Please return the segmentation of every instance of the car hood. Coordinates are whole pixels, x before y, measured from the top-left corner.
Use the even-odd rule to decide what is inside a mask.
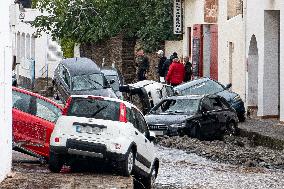
[[[159,124],[163,124],[168,125],[181,123],[190,118],[194,117],[194,114],[185,115],[181,114],[174,114],[176,115],[168,114],[150,114],[145,116],[145,121],[146,119],[147,124],[152,125]]]
[[[229,103],[235,98],[238,94],[234,92],[226,90],[224,90],[222,91],[217,93],[217,95],[224,97]]]
[[[114,92],[111,88],[107,88],[105,89],[90,90],[76,91],[72,91],[71,94],[74,95],[88,95],[101,96],[113,98],[117,98],[116,94]]]

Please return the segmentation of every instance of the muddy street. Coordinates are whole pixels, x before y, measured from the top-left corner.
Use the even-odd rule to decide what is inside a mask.
[[[223,141],[201,141],[185,137],[181,138],[176,137],[166,138],[159,138],[159,143],[156,148],[160,163],[159,173],[156,182],[156,189],[171,188],[169,189],[184,188],[209,189],[214,188],[218,189],[247,188],[284,188],[284,171],[280,165],[282,162],[282,151],[273,150],[258,146],[253,146],[244,138],[227,138]],[[13,157],[13,170],[15,174],[12,178],[8,178],[1,184],[0,188],[71,188],[81,189],[90,188],[132,188],[132,179],[124,177],[116,176],[109,171],[72,173],[66,166],[60,174],[50,173],[46,165],[42,165],[34,158],[14,152]]]

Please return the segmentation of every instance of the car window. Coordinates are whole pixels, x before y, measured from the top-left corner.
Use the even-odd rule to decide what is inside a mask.
[[[127,108],[127,119],[131,124],[132,122],[133,126],[137,127],[136,126],[136,123],[135,116],[130,108]]]
[[[213,106],[214,110],[222,110],[223,106],[220,100],[218,99],[220,98],[215,97],[214,98],[210,98],[210,100]]]
[[[225,98],[221,97],[219,97],[219,99],[221,102],[224,109],[226,109],[230,108],[230,105]]]
[[[66,68],[62,67],[62,77],[65,83],[70,87],[70,76]]]
[[[205,111],[210,111],[214,110],[214,108],[212,102],[209,98],[204,98],[202,101],[201,107],[202,111],[207,112]]]
[[[89,75],[84,75],[74,76],[72,79],[72,85],[73,90],[78,91],[84,90],[97,89],[102,89],[108,86],[108,82],[107,81],[103,75],[104,74],[91,74]]]
[[[57,107],[52,104],[41,99],[37,98],[36,100],[36,104],[37,108],[36,115],[37,116],[48,121],[52,122],[56,122],[59,116],[61,116],[61,110]]]
[[[165,99],[152,109],[152,113],[158,113],[156,114],[165,113],[186,113],[197,112],[198,110],[200,100],[198,99]]]
[[[30,113],[30,108],[31,96],[20,92],[14,91],[13,90],[12,95],[13,108],[15,108],[24,112],[29,113]]]
[[[146,133],[147,129],[147,125],[142,114],[138,111],[134,109],[136,121],[136,125],[135,125],[138,130],[142,133],[144,133],[142,134]]]
[[[224,90],[223,86],[216,82],[211,80],[207,80],[207,81],[202,82],[189,87],[179,92],[179,95],[189,95],[187,94],[195,95],[210,94],[214,94]]]
[[[91,118],[102,119],[106,120],[119,121],[119,110],[120,104],[119,102],[109,101],[103,99],[93,98],[72,98],[72,100],[69,107],[67,115],[70,116],[84,117]]]

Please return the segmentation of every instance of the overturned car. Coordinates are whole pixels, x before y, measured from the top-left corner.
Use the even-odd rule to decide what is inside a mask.
[[[156,105],[164,98],[169,96],[173,96],[173,87],[169,85],[150,80],[144,80],[133,84],[125,85],[120,87],[120,91],[124,93],[125,99],[131,102],[137,106],[143,113],[144,115],[146,114]]]

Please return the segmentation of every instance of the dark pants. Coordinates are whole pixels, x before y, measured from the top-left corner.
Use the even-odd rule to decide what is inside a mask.
[[[138,81],[146,80],[146,75],[145,77],[146,71],[144,70],[138,70],[138,71],[137,75],[138,73],[137,77]]]

